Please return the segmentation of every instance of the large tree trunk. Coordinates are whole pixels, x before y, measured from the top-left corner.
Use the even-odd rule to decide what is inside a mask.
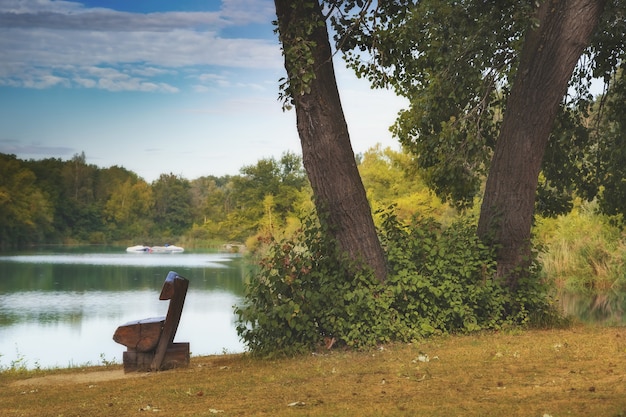
[[[559,106],[562,101],[575,65],[589,41],[592,33],[598,22],[605,4],[604,0],[544,0],[537,10],[538,29],[528,29],[517,73],[507,104],[500,134],[497,142],[488,177],[479,222],[478,233],[482,239],[499,245],[498,254],[498,277],[505,279],[509,287],[516,288],[520,269],[529,265],[531,251],[530,238],[535,196],[541,164]]]
[[[297,126],[301,142],[304,166],[313,189],[316,207],[321,220],[326,222],[342,250],[355,260],[371,267],[378,279],[386,279],[386,264],[383,251],[377,236],[369,204],[357,167],[337,87],[326,23],[318,0],[312,2],[283,0],[275,0],[279,31],[285,57],[285,66],[291,86],[300,85],[310,76],[314,77],[302,87],[291,91],[297,115]],[[312,54],[307,56],[307,47]]]

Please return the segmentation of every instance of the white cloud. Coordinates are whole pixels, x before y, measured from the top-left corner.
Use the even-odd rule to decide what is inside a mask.
[[[86,88],[93,88],[97,86],[97,82],[95,80],[78,76],[75,76],[72,81],[79,86]]]
[[[248,39],[229,39],[217,37],[214,33],[185,30],[176,30],[168,32],[91,32],[85,31],[78,34],[72,31],[41,29],[26,30],[22,29],[6,30],[0,30],[0,56],[3,62],[14,67],[38,65],[56,66],[65,64],[82,65],[141,63],[172,68],[184,66],[205,65],[244,68],[278,68],[281,62],[279,48],[276,43],[262,40]]]
[[[268,23],[276,18],[273,2],[267,2],[256,0],[222,0],[222,13],[225,18],[237,24],[260,23]]]
[[[66,87],[96,88],[111,91],[133,91],[176,93],[181,90],[177,87],[164,82],[153,81],[148,77],[134,76],[142,71],[135,68],[118,68],[94,66],[61,65],[63,66],[24,68],[19,80],[14,77],[10,79],[0,78],[0,85],[41,89],[60,85]],[[147,69],[148,74],[154,73],[154,70]]]
[[[222,28],[230,24],[222,20],[216,12],[174,12],[139,14],[103,9],[95,9],[91,11],[85,11],[78,13],[65,13],[42,11],[31,13],[0,12],[0,25],[5,28],[40,28],[56,30],[87,31],[101,31],[105,32],[112,31],[130,32],[139,31],[166,31],[184,28],[202,30]]]
[[[109,89],[113,91],[126,87],[143,91],[177,91],[181,86],[174,86],[159,77],[176,76],[179,67],[206,67],[275,69],[281,66],[280,50],[276,40],[235,38],[219,35],[224,28],[256,22],[268,24],[273,17],[273,6],[271,1],[245,0],[224,0],[220,12],[171,12],[138,14],[99,8],[87,8],[77,2],[40,0],[7,0],[0,3],[0,85],[20,86],[41,88],[55,77],[67,77],[66,85]],[[107,78],[94,83],[80,73],[68,74],[69,71],[89,66],[107,68],[136,66],[131,73],[139,78],[133,81],[124,83]],[[33,71],[48,73],[35,77]]]
[[[69,13],[79,11],[85,7],[81,4],[73,1],[55,0],[57,1],[43,0],[3,0],[0,4],[0,11],[4,12],[23,13],[41,12],[46,11],[65,12]]]
[[[119,72],[113,69],[102,69],[101,75],[97,77],[97,86],[98,88],[110,91],[133,91],[154,92],[158,91],[172,93],[176,93],[180,90],[178,88],[165,83],[157,83],[149,81],[136,77],[132,77],[127,74]]]
[[[228,26],[242,26],[254,23],[267,23],[276,18],[272,1],[246,0],[222,0],[220,11],[200,12],[184,12],[178,11],[138,14],[118,11],[107,8],[87,8],[82,3],[75,1],[49,0],[3,0],[0,4],[0,27],[39,27],[69,30],[98,30],[143,31],[150,30],[159,31],[179,28],[208,29],[216,29]]]
[[[210,91],[211,91],[209,87],[202,85],[193,85],[191,86],[193,91],[199,93],[206,93]]]
[[[164,75],[171,75],[176,74],[176,71],[161,68],[151,67],[140,67],[132,66],[127,69],[131,73],[140,76],[150,77]]]
[[[218,74],[210,73],[204,73],[197,75],[190,76],[200,83],[195,85],[196,91],[201,92],[205,92],[210,91],[211,87],[217,87],[226,88],[232,85],[227,76]]]

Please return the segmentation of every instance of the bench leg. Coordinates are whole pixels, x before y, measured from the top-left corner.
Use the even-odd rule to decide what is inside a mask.
[[[183,343],[175,343],[171,344],[168,348],[164,359],[161,365],[160,370],[172,369],[175,368],[188,367],[190,362],[190,345],[187,341]]]
[[[159,370],[164,370],[188,366],[190,361],[190,343],[173,343],[168,348]],[[140,352],[128,350],[123,353],[123,363],[125,372],[146,372],[151,371],[151,365],[155,356],[155,352]]]

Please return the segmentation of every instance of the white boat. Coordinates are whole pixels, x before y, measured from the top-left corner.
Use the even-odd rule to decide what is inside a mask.
[[[150,251],[150,247],[142,245],[136,245],[127,248],[126,251],[130,253],[149,253]]]
[[[165,244],[164,246],[157,246],[149,247],[151,246],[138,245],[132,246],[127,248],[126,251],[130,253],[180,253],[184,252],[184,248],[174,245]]]
[[[185,250],[181,247],[173,245],[166,244],[163,246],[154,246],[150,248],[150,253],[181,253]]]

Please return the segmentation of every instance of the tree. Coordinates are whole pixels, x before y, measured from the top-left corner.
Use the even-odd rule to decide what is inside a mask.
[[[46,231],[50,229],[52,218],[50,204],[36,184],[36,178],[33,172],[13,155],[0,154],[0,249],[20,246],[34,242],[42,242]]]
[[[288,80],[283,84],[285,96],[295,107],[298,132],[300,136],[304,166],[311,184],[319,217],[336,239],[340,249],[352,259],[370,267],[381,281],[386,278],[386,268],[384,254],[376,233],[375,227],[362,182],[358,172],[336,83],[326,21],[318,0],[306,1],[275,0],[279,38],[281,42]]]
[[[153,226],[152,218],[153,210],[153,203],[152,190],[148,184],[143,180],[133,176],[128,178],[122,183],[116,185],[116,187],[111,189],[111,194],[105,205],[104,212],[108,226],[107,231],[114,240],[146,238]]]
[[[75,154],[71,160],[64,162],[61,173],[62,179],[63,194],[67,200],[63,211],[57,211],[58,215],[62,216],[63,220],[68,226],[73,238],[85,241],[97,240],[101,239],[104,228],[102,212],[103,205],[97,201],[95,193],[96,178],[99,170],[95,165],[87,164],[85,153]]]
[[[599,198],[600,206],[605,213],[612,215],[621,215],[622,219],[626,218],[626,180],[626,166],[624,162],[626,158],[626,113],[623,108],[626,101],[626,78],[622,69],[614,79],[610,89],[610,96],[607,100],[603,110],[597,110],[600,114],[598,124],[598,129],[593,142],[597,145],[596,152],[597,158],[594,162],[597,169],[596,176],[598,183],[603,185]]]
[[[66,162],[56,158],[49,158],[36,161],[31,160],[23,162],[35,174],[36,180],[36,185],[42,192],[45,197],[49,202],[50,206],[52,221],[52,229],[46,237],[49,241],[59,241],[72,232],[72,226],[69,221],[69,216],[66,214],[73,211],[74,203],[70,201],[69,192],[64,186],[63,173]]]
[[[589,80],[593,77],[609,75],[607,68],[622,61],[624,32],[624,0],[613,0],[601,19],[605,0],[547,0],[539,2],[508,0],[499,2],[422,0],[418,1],[382,2],[374,7],[361,1],[330,2],[342,11],[334,19],[338,43],[359,75],[368,76],[375,87],[390,86],[410,100],[410,108],[401,113],[393,129],[402,143],[412,151],[429,184],[441,197],[454,201],[461,207],[467,207],[479,192],[485,175],[487,182],[481,212],[478,232],[484,240],[498,246],[498,275],[512,287],[516,286],[519,276],[516,272],[528,265],[532,219],[541,164],[558,116],[588,104]],[[604,22],[598,30],[610,36],[597,36],[586,60],[579,61],[599,21]],[[577,97],[567,100],[568,83],[577,82]],[[559,169],[543,173],[562,173]],[[548,184],[559,178],[547,178]]]
[[[160,230],[168,236],[178,236],[184,233],[192,224],[192,216],[190,186],[189,181],[183,178],[170,173],[171,174],[161,174],[159,178],[152,184],[152,188],[154,200],[154,219],[157,226]]]
[[[415,216],[434,216],[440,220],[448,211],[455,212],[447,205],[442,203],[440,199],[428,188],[415,168],[411,157],[408,153],[395,151],[390,148],[382,149],[380,144],[364,152],[360,159],[359,169],[370,203],[375,211],[384,210],[393,205],[395,214],[400,220],[409,221]]]
[[[86,156],[84,151],[79,154],[75,154],[70,161],[66,162],[63,172],[68,190],[71,190],[71,197],[79,204],[88,204],[94,201],[93,175],[96,170],[95,166],[86,164]]]
[[[266,158],[259,160],[256,164],[242,167],[240,171],[241,175],[233,177],[228,182],[228,187],[223,186],[214,190],[207,195],[206,208],[215,214],[211,216],[212,224],[208,225],[207,229],[220,230],[228,233],[226,237],[231,240],[242,240],[259,233],[259,224],[272,225],[272,228],[265,227],[266,231],[276,227],[280,229],[284,228],[288,221],[289,217],[295,214],[302,199],[308,184],[302,165],[301,157],[290,152],[285,152],[279,160],[272,158]],[[272,221],[267,220],[271,213]]]
[[[530,237],[535,198],[542,161],[559,108],[576,64],[589,41],[602,13],[605,2],[596,0],[543,1],[536,11],[537,27],[527,31],[511,93],[508,99],[500,133],[494,151],[481,209],[478,230],[480,238],[491,240],[500,246],[498,253],[498,275],[506,278],[509,286],[516,287],[518,278],[517,268],[525,269],[530,261],[531,250]]]

